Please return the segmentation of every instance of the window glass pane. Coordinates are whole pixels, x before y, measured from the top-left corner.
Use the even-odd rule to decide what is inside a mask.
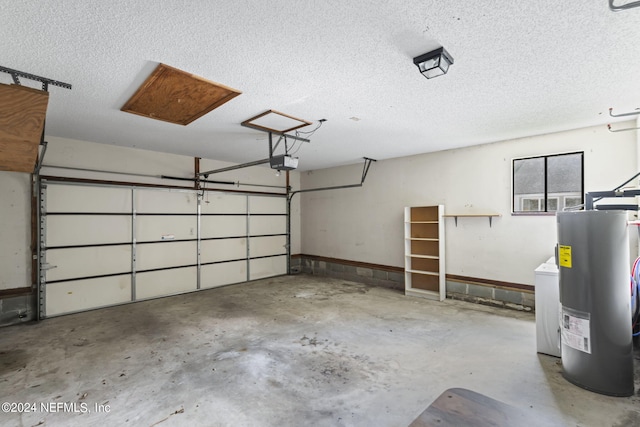
[[[554,155],[523,159],[513,159],[513,206],[514,212],[550,212],[561,211],[566,208],[576,207],[583,204],[583,153],[573,153],[569,154]]]
[[[570,197],[581,197],[582,189],[582,153],[553,156],[547,157],[547,183],[548,193],[554,193],[554,195],[567,198]],[[548,210],[558,210],[557,201],[554,209],[549,208]],[[581,203],[574,203],[574,206]],[[567,207],[565,198],[565,207]]]
[[[578,206],[582,204],[582,198],[581,196],[577,196],[575,197],[565,197],[565,203],[564,207],[567,208]]]
[[[522,211],[533,212],[540,211],[540,208],[539,199],[523,198],[521,200]]]
[[[539,158],[519,159],[513,161],[514,203],[514,211],[540,211],[545,208],[537,203],[537,198],[544,199],[544,156]]]
[[[576,154],[563,155],[555,156],[551,156],[547,158],[547,184],[549,193],[576,193],[580,194],[582,190],[582,154]]]

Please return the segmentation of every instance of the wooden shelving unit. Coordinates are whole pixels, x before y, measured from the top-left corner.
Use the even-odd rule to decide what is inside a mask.
[[[446,295],[445,272],[444,227],[443,217],[444,213],[444,205],[416,207],[406,207],[404,215],[405,259],[405,295],[423,297],[443,301]]]

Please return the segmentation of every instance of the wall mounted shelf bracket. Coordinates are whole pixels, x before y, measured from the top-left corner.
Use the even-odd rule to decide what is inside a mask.
[[[492,219],[495,217],[499,217],[502,215],[492,213],[488,213],[486,214],[446,214],[442,216],[447,217],[453,217],[454,219],[455,226],[457,227],[458,223],[458,217],[488,217],[490,226],[491,229],[492,225]]]

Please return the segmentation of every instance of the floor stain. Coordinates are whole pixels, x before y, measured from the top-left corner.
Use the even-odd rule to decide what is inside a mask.
[[[10,372],[24,369],[27,365],[27,360],[28,356],[26,351],[22,349],[17,349],[15,350],[0,351],[0,374],[2,374]]]
[[[554,359],[536,355],[531,343],[535,341],[535,320],[532,314],[504,315],[503,310],[450,300],[438,302],[406,297],[397,291],[335,279],[300,275],[253,282],[49,319],[29,327],[18,326],[0,329],[0,396],[6,401],[29,401],[60,396],[54,401],[71,402],[88,392],[82,402],[92,405],[107,401],[114,410],[107,414],[48,414],[44,425],[160,425],[319,425],[407,425],[443,391],[452,386],[467,387],[533,410],[543,408],[566,422],[561,425],[640,425],[640,396],[614,399],[577,388],[562,378]],[[7,414],[7,425],[35,425],[45,416],[20,418],[19,414]],[[174,414],[184,407],[184,415]],[[636,367],[636,385],[640,378]]]

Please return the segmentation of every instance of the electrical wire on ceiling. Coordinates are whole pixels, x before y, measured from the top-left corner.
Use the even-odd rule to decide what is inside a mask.
[[[308,138],[320,128],[326,120],[327,119],[320,119],[318,124],[315,128],[310,131],[304,131],[296,130],[295,132],[298,137],[300,134],[307,135],[307,139]]]
[[[296,141],[300,143],[299,144],[297,148],[294,147],[296,147],[296,142],[295,139],[293,145],[290,150],[287,151],[287,154],[292,155],[293,155],[298,152],[300,148],[302,145],[302,141]],[[286,135],[285,138],[285,147],[287,146],[286,143]],[[297,133],[296,136],[298,136]],[[295,149],[295,152],[294,150]]]
[[[322,126],[326,119],[320,119],[318,125],[313,129],[309,131],[303,131],[295,130],[295,136],[298,137],[303,134],[308,139]],[[290,155],[294,155],[301,149],[303,141],[297,141],[299,146],[295,149],[296,140],[294,143],[289,153]],[[286,143],[286,134],[285,136],[285,145]]]

